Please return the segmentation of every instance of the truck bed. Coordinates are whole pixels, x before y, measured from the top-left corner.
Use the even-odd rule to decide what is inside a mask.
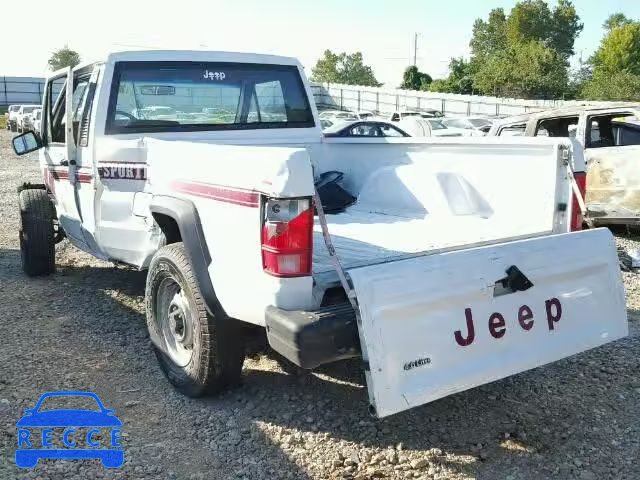
[[[532,231],[524,225],[509,224],[504,228],[498,228],[500,221],[495,218],[485,218],[469,216],[457,217],[447,217],[444,224],[444,219],[431,216],[411,219],[391,214],[367,213],[357,209],[334,215],[326,215],[327,223],[333,244],[344,268],[352,268],[391,261],[446,250],[512,240],[545,233]],[[320,223],[316,216],[314,228],[313,273],[317,279],[323,279],[322,283],[331,283],[335,276],[333,265],[323,239]]]
[[[509,181],[524,162],[503,162],[504,177],[491,176],[475,161],[463,173],[451,165],[434,162],[381,168],[372,174],[359,192],[357,202],[341,213],[326,215],[327,226],[340,261],[346,269],[382,263],[423,254],[544,235],[552,233],[557,220],[554,199],[557,193],[557,160],[552,155],[545,158],[536,157],[530,164],[528,181]],[[320,223],[316,216],[314,228],[313,273],[317,284],[326,285],[336,281],[336,275],[323,239]]]
[[[538,236],[566,230],[561,225],[567,220],[558,211],[558,204],[570,194],[566,173],[559,159],[558,146],[548,142],[522,148],[509,145],[478,145],[472,151],[461,146],[429,145],[428,156],[410,152],[399,160],[392,156],[378,158],[379,150],[367,150],[360,159],[356,154],[359,150],[346,150],[335,152],[336,160],[320,169],[345,171],[343,186],[358,199],[342,213],[326,215],[327,225],[335,248],[342,265],[347,269],[382,263],[424,254]],[[314,227],[313,274],[317,284],[332,284],[337,278],[324,242],[317,216]]]

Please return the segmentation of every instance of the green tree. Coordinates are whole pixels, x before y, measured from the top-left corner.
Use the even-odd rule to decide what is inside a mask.
[[[412,90],[428,90],[429,86],[433,81],[432,77],[428,74],[420,71],[416,66],[410,66],[405,69],[403,76],[403,80],[400,86],[401,89]]]
[[[337,68],[339,59],[338,55],[334,54],[331,50],[328,49],[324,51],[322,58],[321,56],[312,70],[311,80],[320,83],[338,83],[338,72]]]
[[[510,46],[500,54],[492,55],[475,75],[474,84],[480,91],[498,96],[504,96],[530,98],[552,98],[562,95],[567,88],[568,78],[567,69],[560,54],[555,50],[547,47],[540,41],[533,40],[526,42],[519,42]]]
[[[625,72],[633,74],[640,74],[640,22],[632,22],[617,26],[610,30],[602,41],[600,46],[591,59],[594,69],[594,75],[597,71],[608,72]]]
[[[592,100],[640,100],[640,22],[630,20],[622,15],[618,14],[610,17],[603,26],[607,32],[598,49],[590,59],[593,69],[593,78],[585,84],[581,94],[584,98]]]
[[[358,52],[351,54],[344,53],[336,54],[329,50],[325,50],[323,57],[320,58],[312,70],[311,80],[317,82],[340,83],[353,85],[372,86],[382,86],[376,79],[370,66],[364,65],[362,53]]]
[[[507,42],[511,44],[533,40],[545,41],[550,38],[551,32],[552,14],[546,2],[542,0],[525,0],[516,4],[511,11],[506,23],[506,32]]]
[[[429,90],[437,92],[464,94],[471,94],[473,91],[473,80],[472,65],[462,58],[452,58],[449,65],[449,76],[445,79],[434,80],[431,84]]]
[[[506,15],[502,8],[492,9],[487,20],[477,19],[474,23],[472,37],[470,44],[473,56],[479,58],[495,53],[506,47]]]
[[[79,64],[81,60],[80,56],[77,52],[72,50],[66,45],[64,47],[57,50],[53,52],[49,60],[48,59],[48,64],[52,71],[55,71],[62,68],[67,67],[73,67]]]
[[[581,98],[586,85],[593,79],[593,67],[589,64],[585,64],[571,72],[569,82],[565,93],[564,98],[569,100]]]
[[[581,91],[581,97],[587,100],[632,101],[640,101],[640,76],[624,72],[606,73],[598,71],[594,73],[592,80],[586,83]]]
[[[580,19],[573,4],[568,0],[559,0],[551,16],[551,33],[548,39],[547,45],[560,53],[566,61],[574,54],[574,46],[575,40],[584,28],[584,24],[580,22]]]
[[[472,53],[468,72],[473,88],[487,94],[505,94],[505,92],[519,92],[523,95],[537,97],[549,95],[554,92],[564,93],[567,83],[558,91],[557,82],[563,79],[568,82],[568,60],[574,52],[574,41],[583,28],[574,6],[570,0],[559,0],[552,10],[545,0],[522,0],[515,5],[508,15],[501,9],[492,9],[487,20],[477,19],[474,25],[470,45]],[[547,89],[540,85],[541,79],[546,79],[552,82]],[[538,71],[527,65],[527,58],[534,65],[543,69]],[[549,61],[557,61],[558,65],[551,65]],[[523,75],[531,75],[530,79],[524,78]],[[443,85],[436,84],[437,89]]]
[[[608,32],[612,30],[616,27],[631,24],[634,22],[622,13],[618,12],[618,13],[611,14],[603,24],[602,27]]]

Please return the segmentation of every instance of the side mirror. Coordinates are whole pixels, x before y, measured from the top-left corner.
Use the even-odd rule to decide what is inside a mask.
[[[13,138],[12,141],[13,148],[16,154],[20,156],[37,150],[42,147],[42,141],[36,133],[32,131],[28,131]]]

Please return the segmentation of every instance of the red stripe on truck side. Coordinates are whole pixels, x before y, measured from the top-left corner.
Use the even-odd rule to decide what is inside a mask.
[[[170,186],[176,190],[184,193],[205,198],[209,198],[218,201],[253,208],[259,207],[259,193],[251,190],[240,189],[232,187],[202,183],[178,181],[173,181]]]
[[[91,173],[87,173],[91,171],[91,169],[79,167],[75,173],[75,181],[78,183],[91,183],[93,177]],[[48,167],[48,168],[54,180],[69,180],[69,169],[62,167]]]

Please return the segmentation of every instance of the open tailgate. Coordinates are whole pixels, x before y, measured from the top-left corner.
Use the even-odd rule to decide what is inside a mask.
[[[364,359],[368,362],[367,380],[371,404],[380,418],[430,401],[548,363],[624,337],[628,332],[625,299],[614,238],[606,228],[581,232],[550,236],[415,258],[349,270],[358,299],[361,318],[359,330]]]

